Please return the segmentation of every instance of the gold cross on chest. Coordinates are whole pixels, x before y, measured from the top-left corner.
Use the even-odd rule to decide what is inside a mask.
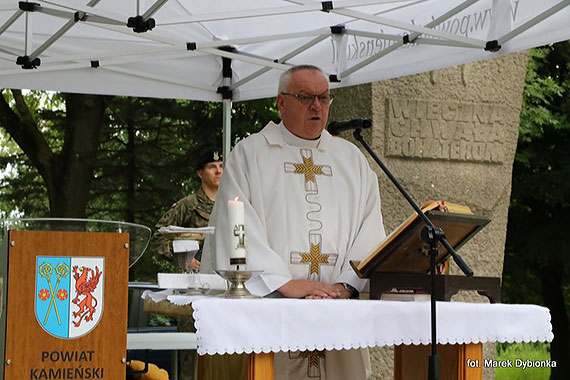
[[[294,173],[300,174],[304,174],[305,182],[315,182],[316,180],[315,175],[320,175],[324,174],[322,165],[314,165],[312,157],[302,157],[303,163],[301,164],[293,164],[295,169]]]
[[[285,162],[285,173],[301,174],[304,175],[304,180],[307,191],[314,191],[316,187],[316,175],[332,176],[332,171],[330,166],[326,165],[315,165],[313,159],[313,154],[311,149],[301,149],[301,153],[302,163],[297,163]]]

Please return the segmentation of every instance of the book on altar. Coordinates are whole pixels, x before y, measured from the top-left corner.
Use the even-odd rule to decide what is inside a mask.
[[[429,246],[420,240],[420,232],[426,224],[415,211],[411,216],[406,219],[402,224],[391,233],[362,261],[350,261],[351,265],[359,277],[366,278],[373,272],[408,273],[429,273],[430,267]],[[420,208],[435,226],[443,229],[446,239],[456,251],[462,246],[486,225],[490,222],[489,218],[473,214],[469,207],[444,201],[428,201]],[[436,263],[441,265],[450,255],[445,247],[440,244]]]
[[[386,293],[382,293],[380,296],[380,300],[389,301],[430,301],[431,297],[429,293],[424,292],[420,292],[413,290],[403,290],[399,290]]]

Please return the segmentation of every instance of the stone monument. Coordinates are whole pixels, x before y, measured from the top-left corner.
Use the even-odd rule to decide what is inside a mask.
[[[502,277],[508,208],[511,190],[512,168],[517,143],[520,113],[528,53],[520,52],[501,57],[410,76],[335,90],[335,101],[331,108],[329,121],[365,117],[373,120],[373,128],[362,133],[374,150],[420,206],[427,200],[443,200],[468,206],[476,214],[491,218],[491,222],[458,252],[472,268],[476,276]],[[414,211],[376,164],[369,158],[370,165],[378,174],[384,222],[388,234]],[[393,348],[371,349],[373,379],[392,378]],[[474,292],[463,292],[455,296],[454,300],[481,302],[488,302]],[[492,358],[495,354],[495,344],[484,347],[484,358]],[[494,379],[494,369],[484,369],[484,379]],[[462,274],[456,265],[452,263],[450,274]],[[354,142],[348,131],[343,136]]]

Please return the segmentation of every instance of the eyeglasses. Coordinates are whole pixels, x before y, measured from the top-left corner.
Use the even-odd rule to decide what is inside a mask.
[[[310,105],[314,103],[315,99],[318,99],[320,104],[326,105],[330,105],[334,98],[334,94],[321,94],[317,95],[309,94],[295,94],[283,92],[280,94],[294,97],[303,105]]]

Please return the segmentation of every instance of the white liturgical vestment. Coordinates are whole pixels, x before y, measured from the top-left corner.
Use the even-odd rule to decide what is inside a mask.
[[[210,222],[216,229],[213,237],[208,237],[205,242],[202,266],[204,273],[214,269],[230,269],[230,257],[233,229],[228,220],[228,201],[237,198],[245,203],[245,241],[247,249],[247,270],[263,270],[262,274],[247,282],[247,287],[252,293],[264,296],[274,291],[291,279],[306,279],[330,283],[346,283],[361,291],[366,281],[359,279],[349,264],[350,260],[364,260],[385,237],[382,219],[377,177],[358,148],[344,139],[331,136],[325,129],[318,140],[304,140],[290,133],[283,125],[270,122],[262,131],[239,142],[229,156],[224,170]],[[342,350],[333,352],[315,351],[277,353],[275,357],[276,380],[319,379],[365,379],[363,360],[359,350]]]

